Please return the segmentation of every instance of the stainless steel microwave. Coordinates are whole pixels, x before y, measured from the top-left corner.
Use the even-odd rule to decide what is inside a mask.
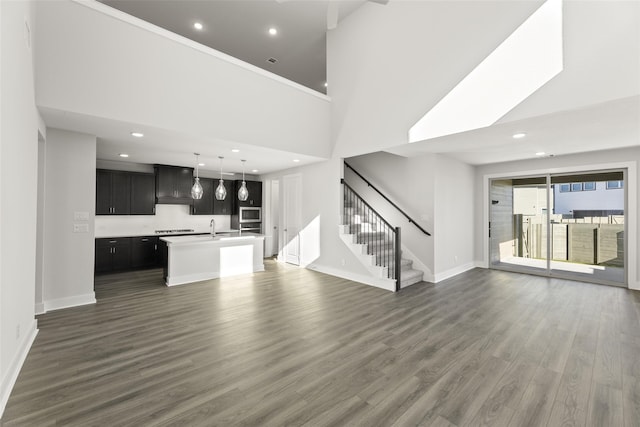
[[[239,207],[239,212],[238,219],[239,223],[254,223],[258,222],[258,223],[262,221],[261,214],[261,207]]]

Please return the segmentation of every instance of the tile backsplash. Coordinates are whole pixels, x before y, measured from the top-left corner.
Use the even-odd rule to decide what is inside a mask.
[[[156,215],[103,215],[95,217],[95,237],[117,237],[143,235],[153,235],[155,230],[166,229],[192,229],[196,232],[209,232],[209,226],[211,219],[215,219],[217,231],[230,229],[230,215],[190,215],[190,207],[186,205],[162,205],[156,205]]]

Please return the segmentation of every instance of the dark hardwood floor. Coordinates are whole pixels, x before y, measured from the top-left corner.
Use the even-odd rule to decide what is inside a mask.
[[[4,413],[3,426],[361,426],[640,426],[640,293],[617,288],[489,270],[476,269],[435,285],[420,283],[395,294],[315,272],[269,261],[265,273],[165,288],[159,270],[97,277],[96,284],[97,304],[47,313],[38,318],[40,331],[24,365]]]

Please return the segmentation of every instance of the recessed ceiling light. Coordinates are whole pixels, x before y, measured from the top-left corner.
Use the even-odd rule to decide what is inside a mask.
[[[237,153],[241,150],[237,149],[232,149],[231,151],[235,153]]]
[[[206,165],[203,163],[198,163],[198,166],[201,167],[202,167]]]
[[[129,155],[125,153],[120,153],[119,156],[123,158],[125,158],[129,157]]]
[[[523,132],[519,132],[512,135],[513,138],[516,139],[521,139],[525,137],[526,135],[527,134]]]
[[[542,156],[546,154],[545,152],[536,152],[536,154],[535,152],[536,156]]]
[[[197,30],[202,30],[203,28],[203,24],[199,22],[195,22],[193,25],[193,27]]]
[[[294,159],[293,162],[300,162],[300,160],[298,159]]]
[[[144,134],[140,132],[131,132],[131,135],[135,137],[140,138],[144,136]]]
[[[269,27],[268,33],[272,36],[273,36],[277,35],[278,31],[276,28],[272,27],[270,29]]]
[[[255,169],[254,170],[253,168],[252,173],[256,173],[260,170]]]

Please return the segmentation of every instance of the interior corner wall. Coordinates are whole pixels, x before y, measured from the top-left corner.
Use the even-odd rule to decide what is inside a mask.
[[[16,378],[37,331],[37,324],[34,316],[36,231],[38,116],[34,101],[33,64],[30,33],[33,28],[32,3],[27,1],[16,2],[0,1],[0,130],[0,381],[0,417],[3,411]]]
[[[436,155],[435,163],[434,202],[435,217],[434,248],[434,266],[435,283],[475,267],[474,254],[474,231],[475,223],[474,218],[477,213],[474,209],[475,205],[475,167],[443,155]]]
[[[94,286],[95,192],[96,157],[96,136],[55,129],[47,129],[45,178],[44,268],[44,307],[46,311],[95,302]],[[79,232],[74,232],[74,226],[79,226]],[[86,219],[81,218],[86,213]]]
[[[640,263],[640,239],[638,239],[640,204],[638,193],[640,189],[640,175],[637,170],[640,163],[640,134],[637,139],[638,146],[624,149],[608,150],[547,158],[543,158],[478,166],[475,173],[475,191],[478,196],[475,201],[475,233],[474,256],[478,264],[488,266],[489,249],[486,234],[486,225],[488,221],[488,213],[487,176],[496,177],[507,177],[520,175],[524,173],[552,173],[570,171],[586,171],[606,168],[610,165],[621,164],[629,164],[633,166],[635,175],[629,177],[627,192],[629,202],[627,215],[629,222],[628,227],[630,242],[634,248],[629,248],[630,252],[627,265],[630,273],[629,279],[629,288],[640,289],[640,272],[637,267]]]
[[[401,228],[401,239],[404,252],[403,257],[414,260],[414,268],[425,271],[424,280],[434,282],[435,263],[434,254],[436,250],[434,238],[438,231],[433,229],[436,225],[434,205],[435,197],[436,155],[429,154],[417,157],[405,157],[383,152],[378,152],[344,159],[349,164],[417,222],[422,227],[432,234],[430,238],[406,219],[399,211],[386,201],[360,178],[347,167],[344,172],[345,180],[359,194],[387,221],[393,226]]]
[[[342,174],[342,159],[332,159],[310,165],[289,169],[275,173],[262,175],[263,181],[274,180],[279,180],[279,196],[280,212],[283,212],[286,189],[283,180],[284,176],[297,174],[301,175],[301,185],[302,189],[301,206],[300,261],[301,265],[311,269],[361,282],[369,276],[369,272],[350,251],[339,237],[340,199],[342,193],[340,181]],[[279,228],[280,232],[279,241],[281,249],[283,244],[283,216],[281,213]]]

